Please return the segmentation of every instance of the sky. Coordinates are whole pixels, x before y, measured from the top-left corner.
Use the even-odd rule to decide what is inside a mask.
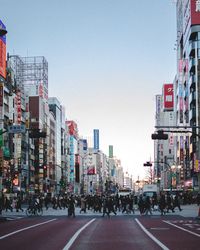
[[[114,156],[121,160],[124,170],[133,175],[134,179],[145,177],[145,170],[143,163],[153,159],[153,142],[150,135],[154,132],[155,118],[155,94],[162,94],[162,84],[167,83],[172,83],[174,79],[176,70],[176,53],[174,49],[176,41],[176,7],[172,0],[33,0],[0,0],[0,18],[6,26],[8,32],[7,37],[7,53],[22,56],[44,56],[48,62],[49,82],[49,96],[57,97],[66,110],[66,119],[77,121],[80,137],[92,137],[94,128],[100,130],[100,149],[108,155],[109,144],[114,146]]]

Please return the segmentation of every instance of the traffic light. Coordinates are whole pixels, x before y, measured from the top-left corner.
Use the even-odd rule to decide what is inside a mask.
[[[30,130],[29,134],[29,138],[46,138],[46,132],[40,132],[40,130],[38,129],[33,129],[31,130]]]
[[[152,163],[151,162],[147,162],[143,164],[143,166],[147,166],[151,167],[152,165]]]
[[[157,131],[157,133],[151,135],[151,138],[154,140],[167,140],[168,138],[168,134],[163,134],[165,133],[161,130]]]

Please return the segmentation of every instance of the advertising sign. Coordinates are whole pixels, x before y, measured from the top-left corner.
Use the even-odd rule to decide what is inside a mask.
[[[3,98],[4,92],[4,88],[2,83],[0,83],[0,106],[3,107]]]
[[[191,25],[193,25],[200,24],[200,1],[198,0],[190,0],[191,4]]]
[[[93,130],[94,134],[94,149],[99,150],[99,130],[97,129],[95,129]]]
[[[78,135],[78,131],[77,124],[73,121],[67,121],[68,130],[70,135],[75,137],[76,139]]]
[[[0,75],[5,78],[6,78],[6,37],[5,35],[2,37],[0,37]],[[6,29],[6,27],[0,19],[0,29]]]
[[[173,107],[174,103],[173,98],[174,100],[173,91],[173,84],[164,84],[163,87],[164,103],[164,110],[167,111],[173,111]]]
[[[87,174],[88,175],[95,175],[95,171],[96,173],[95,169],[95,165],[90,165],[89,167],[88,165]]]
[[[109,145],[109,158],[113,158],[113,145]]]

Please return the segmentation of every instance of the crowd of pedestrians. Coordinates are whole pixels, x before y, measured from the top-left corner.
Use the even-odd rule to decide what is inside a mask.
[[[152,214],[153,211],[160,211],[161,215],[163,215],[169,213],[171,210],[171,212],[175,212],[175,208],[178,208],[180,212],[181,210],[182,212],[181,205],[181,198],[179,194],[177,192],[175,196],[169,193],[171,192],[163,193],[161,192],[159,196],[155,193],[152,197],[140,195],[138,203],[138,207],[140,212],[140,215],[143,215]]]
[[[75,207],[80,208],[80,213],[87,213],[89,210],[95,213],[101,213],[104,218],[106,214],[109,218],[112,213],[116,216],[119,211],[123,214],[134,214],[136,209],[138,209],[141,215],[153,214],[154,211],[160,211],[161,215],[166,214],[170,212],[174,212],[177,207],[181,212],[181,204],[186,203],[186,199],[178,193],[175,195],[173,195],[169,192],[161,192],[158,197],[156,193],[151,197],[143,195],[137,196],[131,195],[119,196],[118,194],[114,195],[109,195],[105,194],[101,195],[84,195],[62,194],[58,195],[46,194],[31,195],[24,197],[19,194],[13,198],[9,198],[2,194],[0,197],[0,215],[2,212],[2,210],[9,211],[23,211],[22,203],[28,205],[28,207],[37,206],[40,210],[46,209],[47,211],[50,207],[56,210],[59,209],[67,209],[68,211],[66,214],[69,216],[75,217]],[[198,194],[196,198],[196,203],[200,205],[200,194]]]

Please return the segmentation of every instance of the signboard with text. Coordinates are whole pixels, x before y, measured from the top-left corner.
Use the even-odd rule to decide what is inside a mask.
[[[5,35],[1,37],[0,38],[0,76],[3,76],[1,77],[6,78],[6,37]],[[0,19],[0,29],[6,29],[6,27]]]
[[[173,111],[174,102],[173,98],[174,100],[173,89],[173,84],[164,84],[163,87],[164,104],[164,110],[167,111]]]

